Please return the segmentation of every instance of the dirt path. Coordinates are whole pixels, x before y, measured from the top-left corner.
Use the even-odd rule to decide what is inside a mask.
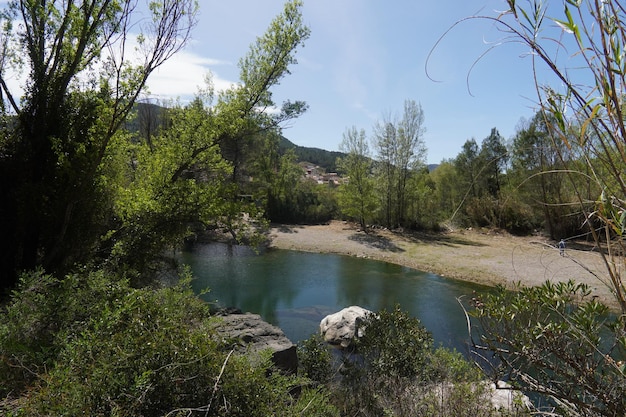
[[[312,252],[344,254],[389,262],[452,278],[490,285],[500,284],[511,285],[516,282],[529,286],[539,285],[547,280],[564,281],[571,279],[588,284],[595,295],[608,304],[616,308],[616,304],[607,286],[598,279],[606,276],[600,255],[588,247],[568,245],[564,256],[560,256],[556,243],[541,237],[518,237],[491,231],[464,230],[431,235],[427,234],[403,235],[383,230],[378,230],[366,234],[350,223],[334,221],[327,225],[303,226],[278,226],[271,229],[272,247]]]

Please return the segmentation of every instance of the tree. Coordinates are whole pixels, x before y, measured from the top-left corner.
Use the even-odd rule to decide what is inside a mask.
[[[397,201],[395,199],[397,195],[394,192],[397,181],[397,170],[394,164],[397,144],[396,131],[394,124],[389,120],[377,124],[374,128],[374,141],[378,155],[376,167],[376,175],[377,179],[376,183],[379,197],[382,214],[382,220],[384,225],[391,227],[396,218]]]
[[[120,149],[128,155],[120,159],[134,161],[125,177],[130,179],[121,189],[115,207],[118,221],[113,232],[108,234],[106,243],[114,249],[113,254],[118,263],[132,266],[140,272],[159,259],[164,249],[174,247],[191,234],[209,227],[229,233],[235,241],[254,244],[261,235],[254,230],[266,224],[261,218],[264,207],[270,215],[291,206],[296,199],[295,186],[303,172],[294,162],[291,153],[278,159],[274,151],[282,122],[297,116],[306,106],[301,102],[293,112],[289,104],[278,114],[273,113],[270,89],[289,71],[288,65],[294,63],[293,54],[309,30],[301,26],[300,2],[286,3],[284,12],[272,21],[266,34],[258,39],[241,64],[242,83],[217,96],[215,104],[211,85],[188,106],[169,110],[167,125],[151,142],[121,140]],[[247,194],[256,190],[252,180],[242,175],[258,172],[266,192],[263,196]],[[245,142],[247,149],[257,149],[256,167],[241,158],[248,156],[240,145]],[[267,200],[267,207],[259,205],[256,196]]]
[[[436,184],[429,171],[428,167],[424,166],[423,168],[413,173],[409,179],[407,198],[407,221],[410,227],[415,229],[438,230],[440,221],[442,220],[439,203],[437,199]]]
[[[202,228],[210,225],[229,229],[228,216],[233,210],[240,214],[232,204],[231,199],[222,198],[232,193],[228,183],[233,168],[223,159],[216,141],[217,118],[205,101],[199,97],[183,108],[168,109],[168,128],[162,130],[148,142],[122,136],[111,145],[109,155],[111,160],[121,161],[109,171],[109,179],[119,185],[114,199],[113,214],[116,220],[113,229],[102,238],[104,253],[118,264],[129,266],[136,271],[144,273],[151,272],[149,266],[162,256],[163,249],[180,243],[193,232],[192,227]],[[249,211],[253,218],[254,211],[252,206]],[[113,175],[121,176],[117,181]]]
[[[372,166],[372,161],[369,155],[369,147],[365,132],[364,130],[357,131],[357,127],[352,127],[344,132],[342,141],[340,144],[339,149],[347,154],[344,158],[338,158],[337,165],[347,176],[348,182],[342,185],[339,189],[339,201],[342,212],[348,216],[357,219],[363,230],[366,230],[367,222],[372,219],[373,214],[376,209],[376,201],[374,195],[374,184],[371,176]]]
[[[502,175],[506,168],[508,160],[508,153],[502,137],[494,126],[488,137],[483,140],[480,151],[480,157],[485,165],[484,178],[486,190],[493,198],[498,198],[501,186]]]
[[[537,208],[543,218],[543,228],[549,232],[552,238],[556,239],[566,235],[563,225],[564,203],[568,203],[564,199],[563,188],[568,184],[564,184],[563,166],[553,145],[558,144],[552,142],[546,122],[546,116],[538,112],[526,125],[520,127],[513,138],[510,176],[518,182],[523,198]],[[562,149],[558,152],[564,153],[566,149]]]
[[[11,1],[2,14],[0,85],[3,100],[2,117],[4,121],[0,143],[0,191],[2,204],[0,211],[1,286],[6,289],[15,283],[17,271],[42,266],[51,271],[62,271],[73,263],[83,261],[94,248],[109,219],[109,189],[100,180],[100,169],[110,144],[128,115],[152,72],[184,46],[195,23],[196,3],[192,0],[166,0],[151,3],[148,18],[140,23],[144,33],[138,37],[140,58],[133,64],[127,53],[137,1],[93,0],[78,2],[66,1]],[[9,88],[8,80],[14,73],[26,73],[27,79],[23,98]]]
[[[424,115],[421,106],[412,100],[406,100],[404,104],[403,116],[398,125],[398,139],[397,158],[396,165],[399,170],[399,175],[397,189],[398,212],[399,212],[398,224],[405,224],[407,208],[407,187],[410,176],[425,165],[427,152],[423,136],[425,132],[424,121]]]
[[[465,193],[465,191],[458,185],[462,182],[462,178],[458,173],[454,165],[454,160],[444,160],[429,174],[431,179],[434,183],[435,193],[435,199],[438,205],[438,210],[442,218],[447,219],[451,218],[458,208]]]
[[[378,152],[378,173],[381,195],[384,200],[382,206],[385,225],[389,227],[405,226],[407,203],[407,191],[408,179],[414,171],[425,164],[426,150],[423,138],[424,130],[424,115],[421,106],[412,100],[405,100],[402,117],[398,122],[388,116],[374,127],[374,142]]]
[[[278,157],[275,174],[271,178],[268,189],[268,217],[276,221],[293,222],[298,220],[297,211],[293,209],[297,207],[298,186],[302,180],[304,175],[302,168],[297,165],[294,150],[288,150],[286,153]]]
[[[245,164],[250,158],[254,159],[260,150],[253,141],[261,134],[269,130],[280,129],[280,125],[299,116],[307,110],[307,104],[301,101],[285,101],[277,112],[270,89],[280,83],[283,77],[290,73],[290,66],[297,64],[295,56],[297,49],[310,37],[310,29],[303,24],[301,12],[302,2],[298,0],[293,0],[286,3],[282,14],[275,18],[264,35],[257,38],[246,55],[239,62],[241,84],[229,89],[221,95],[217,104],[218,112],[222,114],[221,123],[224,129],[219,139],[219,143],[225,158],[233,164],[233,181],[239,181],[245,174]]]
[[[479,158],[479,149],[476,140],[472,138],[466,141],[463,146],[461,151],[454,160],[455,167],[460,177],[464,179],[463,189],[466,189],[470,197],[479,197],[480,193],[478,185],[478,180],[481,169],[480,159]]]
[[[16,271],[43,266],[47,271],[63,273],[73,265],[111,258],[123,265],[126,259],[138,268],[160,251],[175,244],[197,227],[218,224],[240,239],[243,209],[254,218],[258,211],[253,204],[243,204],[237,179],[243,178],[244,144],[259,146],[252,141],[267,132],[280,129],[280,124],[301,114],[307,108],[303,102],[285,102],[279,112],[274,111],[270,91],[290,69],[296,49],[310,33],[302,23],[299,1],[289,2],[240,64],[242,83],[221,94],[215,103],[210,83],[206,93],[185,109],[174,109],[168,117],[166,129],[134,136],[120,129],[133,108],[151,72],[185,44],[194,21],[195,4],[192,0],[152,2],[150,9],[152,16],[143,26],[147,32],[139,38],[139,49],[145,54],[140,63],[133,66],[123,52],[136,2],[93,1],[79,5],[69,2],[64,10],[58,2],[30,2],[23,7],[13,4],[7,13],[22,17],[25,32],[13,43],[30,54],[31,79],[22,108],[18,108],[12,96],[7,99],[17,114],[15,123],[4,125],[0,169],[2,173],[2,213],[3,277],[7,277],[5,288],[14,282]],[[6,81],[2,88],[9,93]],[[90,82],[83,83],[86,73]],[[13,34],[8,27],[5,36]]]

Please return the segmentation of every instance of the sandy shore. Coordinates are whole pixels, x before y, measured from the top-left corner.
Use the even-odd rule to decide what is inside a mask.
[[[399,234],[384,230],[377,230],[366,234],[350,223],[335,221],[327,225],[301,226],[276,226],[271,229],[271,246],[276,248],[323,253],[334,253],[380,260],[434,273],[441,276],[490,285],[500,284],[509,285],[519,282],[528,286],[538,285],[546,281],[566,281],[570,279],[588,284],[598,298],[615,308],[616,304],[608,288],[602,281],[606,275],[600,254],[592,250],[592,246],[568,244],[564,256],[560,256],[556,243],[541,237],[519,237],[492,231],[462,230],[438,234]]]

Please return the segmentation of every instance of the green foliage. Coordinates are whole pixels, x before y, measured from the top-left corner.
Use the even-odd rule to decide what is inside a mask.
[[[441,347],[437,347],[430,354],[428,360],[429,378],[435,383],[454,382],[452,383],[475,382],[481,381],[484,377],[482,371],[473,363],[464,358],[462,354],[455,350],[452,350]]]
[[[456,186],[460,180],[455,167],[452,161],[443,161],[440,165],[429,174],[429,178],[434,184],[435,201],[438,206],[438,211],[440,214],[440,219],[448,219],[453,218],[459,207],[462,201],[465,191]]]
[[[2,290],[16,283],[15,271],[41,269],[24,275],[0,317],[0,343],[1,413],[16,415],[242,415],[337,415],[325,402],[325,391],[299,387],[301,381],[272,371],[268,362],[252,365],[245,358],[229,354],[229,349],[215,333],[208,309],[184,283],[175,288],[137,289],[128,284],[146,276],[154,279],[153,264],[197,228],[222,227],[238,240],[255,236],[248,231],[258,226],[258,205],[240,195],[239,183],[252,153],[240,160],[239,151],[255,150],[260,133],[279,130],[279,124],[307,110],[303,102],[285,102],[277,115],[263,110],[274,107],[270,90],[290,71],[296,49],[310,34],[302,22],[300,1],[291,1],[240,63],[242,83],[221,95],[216,105],[206,105],[211,93],[182,108],[174,108],[160,115],[160,129],[142,128],[137,136],[121,130],[150,73],[183,47],[195,22],[196,2],[192,0],[165,0],[151,3],[138,40],[143,64],[133,67],[123,53],[134,11],[133,2],[89,0],[78,5],[73,2],[10,2],[0,19],[21,24],[3,24],[2,56],[27,57],[21,62],[28,77],[24,99],[16,101],[3,78],[0,87],[12,108],[7,110],[3,101],[1,119],[15,113],[13,122],[2,126],[0,169],[1,176],[0,271]],[[7,66],[19,61],[2,60],[0,76],[12,73]],[[110,52],[102,65],[104,48]]]
[[[221,94],[216,105],[216,111],[220,116],[221,131],[219,142],[222,154],[233,166],[233,181],[244,181],[246,177],[246,165],[252,165],[254,160],[265,150],[258,147],[256,141],[268,131],[280,132],[280,124],[298,117],[307,110],[306,103],[299,101],[285,101],[278,112],[270,112],[276,105],[273,100],[271,89],[279,84],[282,79],[290,73],[290,67],[298,62],[295,57],[297,50],[310,37],[310,29],[303,23],[301,11],[302,2],[298,0],[286,2],[282,13],[275,17],[264,34],[256,39],[245,56],[239,62],[241,84],[233,87]]]
[[[527,8],[535,10],[533,15],[522,5],[512,3],[510,16],[494,19],[497,23],[513,30],[514,38],[529,48],[536,63],[545,65],[559,80],[559,86],[538,86],[538,97],[551,138],[569,184],[582,217],[590,224],[589,232],[598,246],[604,239],[608,245],[608,255],[603,258],[609,282],[619,304],[622,314],[626,313],[626,288],[622,277],[624,260],[616,257],[622,248],[621,239],[614,234],[612,216],[603,209],[603,201],[612,200],[616,211],[622,213],[625,208],[626,182],[623,175],[623,167],[626,157],[624,138],[626,123],[623,117],[626,73],[624,62],[624,39],[622,34],[626,25],[626,15],[620,1],[563,1],[563,9],[548,10],[541,3],[533,1]],[[559,29],[556,35],[564,39],[555,45],[536,35],[546,27],[546,22],[555,22]],[[575,59],[580,70],[570,71],[571,63],[564,60]],[[587,203],[594,200],[599,203],[595,205]]]
[[[570,281],[553,284],[548,282],[539,287],[521,288],[514,292],[499,287],[497,292],[475,300],[472,314],[478,320],[482,344],[496,355],[502,363],[498,374],[511,377],[516,386],[527,392],[533,392],[553,398],[563,407],[579,415],[592,416],[613,416],[626,414],[626,403],[623,393],[626,388],[626,376],[623,362],[626,358],[626,338],[624,317],[610,314],[607,307],[591,297],[587,286]]]
[[[357,340],[356,349],[363,358],[372,372],[378,375],[384,375],[394,378],[414,378],[423,375],[428,355],[433,345],[433,338],[417,318],[412,317],[397,306],[393,311],[382,310],[377,315],[373,315],[366,319],[363,324],[365,331],[364,335]]]
[[[548,283],[536,288],[519,288],[513,294],[502,289],[495,294],[476,300],[475,313],[480,323],[483,347],[495,353],[502,363],[501,371],[522,388],[550,397],[569,415],[614,416],[626,414],[624,395],[626,380],[623,363],[626,358],[625,333],[626,294],[623,276],[624,269],[622,223],[626,190],[623,168],[626,157],[624,142],[625,120],[623,116],[626,72],[623,49],[626,15],[620,1],[561,1],[562,7],[549,8],[542,1],[509,2],[510,10],[493,17],[480,16],[505,31],[510,42],[526,46],[533,63],[533,72],[542,71],[544,66],[558,81],[558,85],[537,85],[538,101],[541,110],[530,123],[518,132],[513,144],[513,161],[511,175],[519,181],[520,192],[525,194],[543,210],[545,226],[553,236],[581,232],[573,226],[585,224],[585,230],[598,247],[604,247],[600,254],[606,273],[597,277],[610,288],[619,306],[619,315],[609,314],[607,307],[590,297],[587,287],[571,282],[554,284]]]
[[[0,350],[2,354],[0,365],[0,379],[5,381],[0,388],[0,396],[4,397],[10,393],[14,395],[18,394],[48,368],[52,367],[55,360],[67,341],[72,339],[84,331],[92,317],[98,315],[104,309],[109,308],[112,301],[125,295],[127,288],[125,282],[107,274],[103,271],[91,273],[70,275],[61,280],[40,271],[22,274],[19,286],[13,293],[10,301],[4,309],[0,322]]]
[[[334,190],[331,186],[318,184],[305,180],[303,168],[297,163],[297,157],[293,149],[289,149],[281,155],[277,138],[272,136],[265,136],[264,152],[255,157],[254,172],[256,173],[257,179],[250,189],[264,201],[265,215],[270,221],[280,223],[323,223],[329,221],[336,215],[337,207]]]
[[[372,171],[372,161],[369,154],[369,148],[364,129],[358,132],[355,126],[345,131],[339,148],[346,152],[346,157],[337,159],[337,165],[345,174],[347,182],[338,189],[338,201],[343,215],[356,221],[364,228],[372,221],[377,208],[377,204],[374,193],[374,181],[371,175]]]
[[[261,362],[253,365],[243,356],[230,354],[230,348],[213,330],[220,321],[209,316],[209,306],[196,297],[188,286],[188,280],[183,277],[180,286],[156,290],[130,288],[125,280],[116,280],[103,272],[85,272],[61,280],[39,273],[23,277],[23,287],[17,290],[0,323],[0,377],[3,381],[1,394],[0,411],[3,415],[30,416],[57,415],[128,416],[197,415],[215,416],[320,415],[337,415],[325,399],[327,394],[323,389],[313,389],[303,386],[299,396],[289,394],[303,383],[296,378],[270,371],[269,355]]]
[[[224,161],[215,142],[217,121],[202,99],[198,98],[184,108],[173,108],[168,111],[168,128],[161,130],[148,141],[130,141],[131,137],[124,137],[110,146],[112,159],[132,160],[134,164],[127,164],[120,174],[120,168],[108,170],[115,175],[122,176],[121,182],[117,182],[118,186],[114,203],[114,212],[117,222],[103,241],[111,247],[112,257],[117,264],[129,266],[139,271],[145,271],[148,265],[161,257],[164,249],[174,247],[192,232],[191,227],[214,225],[231,212],[242,213],[243,203],[233,208],[227,203],[233,199],[225,198],[231,193],[226,183],[232,171],[232,167]]]
[[[374,130],[373,142],[377,152],[377,162],[375,174],[376,180],[376,188],[380,201],[381,211],[379,221],[387,227],[407,227],[408,182],[413,172],[425,164],[426,150],[423,138],[424,130],[424,113],[420,105],[411,99],[404,102],[402,117],[398,120],[394,120],[388,117],[375,125]]]
[[[356,342],[355,351],[341,352],[342,360],[336,376],[328,381],[329,391],[333,393],[331,400],[343,415],[376,416],[446,416],[451,415],[478,416],[523,416],[528,415],[522,407],[499,411],[494,408],[491,402],[491,392],[482,372],[478,367],[464,359],[460,353],[443,348],[434,348],[432,338],[419,321],[397,307],[392,311],[384,310],[368,316],[360,326],[365,333]],[[319,337],[313,337],[302,344],[300,348],[306,375],[315,375],[315,380],[322,382],[330,376],[328,351],[322,345]]]
[[[176,52],[185,45],[195,21],[196,3],[192,0],[155,2],[142,28],[152,42],[141,45],[142,64],[135,66],[122,53],[134,10],[129,2],[90,0],[78,4],[74,2],[8,2],[2,13],[2,56],[16,59],[2,59],[0,73],[3,102],[0,117],[14,116],[11,123],[4,126],[3,139],[0,143],[0,163],[2,199],[0,231],[0,275],[3,279],[2,288],[11,288],[17,281],[17,271],[35,269],[42,266],[51,271],[67,272],[75,263],[87,263],[98,248],[100,235],[106,232],[111,213],[110,186],[100,181],[100,168],[111,141],[130,112],[149,75]],[[18,91],[11,91],[5,76],[18,73],[26,74],[24,97],[17,97]],[[110,51],[105,62],[103,50]]]
[[[315,334],[298,345],[299,372],[304,376],[318,383],[325,384],[329,383],[334,376],[333,359],[328,345],[319,334]]]
[[[425,166],[423,169],[415,173],[409,178],[408,185],[407,221],[412,229],[421,230],[440,231],[440,224],[445,217],[437,198],[437,184]]]
[[[98,315],[93,317],[86,329],[65,345],[55,362],[55,366],[42,378],[41,386],[29,395],[18,408],[27,415],[42,415],[57,414],[78,415],[84,413],[92,415],[161,415],[173,408],[197,404],[206,404],[208,400],[207,388],[217,373],[223,357],[200,324],[208,314],[205,306],[194,306],[189,295],[171,290],[132,290]],[[197,325],[180,326],[186,321]]]
[[[491,197],[498,197],[503,183],[503,174],[508,162],[508,152],[502,137],[496,128],[492,128],[490,135],[482,141],[480,153],[480,157],[485,166],[482,181],[484,184],[485,190]]]
[[[533,210],[533,207],[524,200],[522,200],[519,194],[507,188],[501,192],[503,200],[499,208],[499,218],[498,223],[499,227],[508,231],[514,234],[527,235],[536,230],[541,229],[542,224],[540,214]]]

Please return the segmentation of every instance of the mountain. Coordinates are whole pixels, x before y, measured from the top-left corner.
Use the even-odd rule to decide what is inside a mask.
[[[289,149],[295,149],[298,162],[308,162],[319,166],[325,169],[325,172],[337,172],[336,159],[340,157],[342,158],[346,156],[344,152],[329,151],[318,148],[310,147],[302,147],[295,144],[290,141],[285,137],[281,137],[281,141],[279,145],[279,151],[282,153]],[[428,172],[431,172],[437,168],[440,164],[427,164]]]
[[[337,172],[336,161],[337,157],[346,157],[345,153],[333,151],[329,151],[312,147],[304,147],[296,145],[284,137],[281,137],[281,141],[279,145],[279,149],[281,153],[289,149],[294,149],[298,162],[308,162],[321,167],[327,172]]]

